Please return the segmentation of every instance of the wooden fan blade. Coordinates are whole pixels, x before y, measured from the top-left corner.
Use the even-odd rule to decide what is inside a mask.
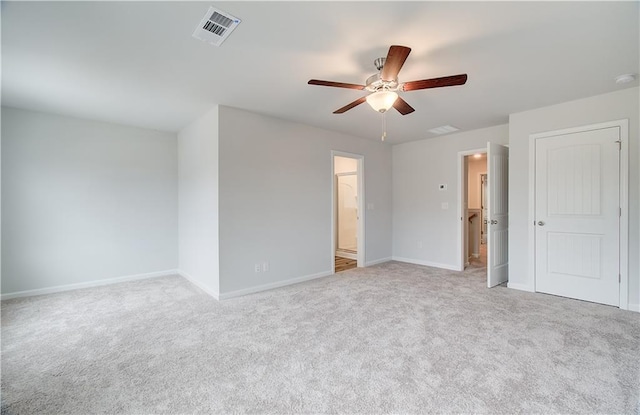
[[[445,77],[421,80],[416,81],[412,81],[404,83],[402,89],[405,91],[409,91],[442,87],[445,87],[465,84],[467,80],[467,74],[461,74],[459,75],[449,76]]]
[[[398,97],[394,103],[393,106],[395,109],[403,115],[406,115],[415,111],[416,110],[412,107],[404,100],[400,97]]]
[[[341,114],[365,102],[366,101],[366,97],[362,97],[341,108],[333,112],[335,114]]]
[[[381,75],[381,79],[385,81],[391,81],[396,80],[399,72],[411,51],[409,47],[394,45],[390,47],[383,67]]]
[[[356,84],[328,81],[312,79],[308,81],[309,86],[310,85],[327,86],[334,87],[352,89],[360,90],[364,90],[365,86]]]

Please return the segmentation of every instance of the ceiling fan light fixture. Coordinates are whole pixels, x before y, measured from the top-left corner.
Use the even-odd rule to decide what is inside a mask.
[[[385,113],[392,107],[402,115],[412,114],[415,110],[403,98],[398,96],[397,91],[411,91],[454,86],[466,84],[468,74],[463,74],[405,82],[399,83],[398,75],[411,50],[408,46],[392,45],[389,49],[386,58],[377,58],[374,63],[379,72],[369,77],[366,81],[365,85],[312,79],[307,82],[311,85],[326,86],[351,89],[364,90],[372,93],[368,96],[363,96],[333,112],[335,114],[342,114],[367,101],[376,112]]]
[[[367,103],[377,112],[383,113],[390,109],[398,98],[398,94],[396,92],[385,90],[381,90],[368,95],[366,98]]]

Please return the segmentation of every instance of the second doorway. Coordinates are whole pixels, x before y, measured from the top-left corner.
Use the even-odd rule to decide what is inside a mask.
[[[361,193],[359,171],[360,159],[343,155],[334,155],[333,165],[334,169],[334,243],[335,273],[362,266],[359,262],[361,247],[360,239],[361,215]]]

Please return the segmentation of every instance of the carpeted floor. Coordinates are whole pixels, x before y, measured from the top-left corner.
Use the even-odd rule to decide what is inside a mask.
[[[476,265],[461,273],[392,262],[373,267],[350,270],[335,276],[217,303],[181,277],[167,277],[2,302],[2,414],[39,414],[260,413],[544,413],[607,414],[638,413],[640,392],[640,314],[600,305],[503,288],[485,289],[485,269]]]

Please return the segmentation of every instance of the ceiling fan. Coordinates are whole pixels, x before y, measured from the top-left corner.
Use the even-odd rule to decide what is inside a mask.
[[[335,114],[341,114],[367,101],[374,110],[383,113],[393,107],[404,116],[415,111],[405,100],[398,96],[398,91],[410,91],[442,87],[461,85],[465,84],[467,80],[467,74],[462,74],[444,77],[413,81],[403,83],[398,81],[398,74],[411,51],[410,47],[394,45],[390,47],[386,58],[378,58],[373,62],[379,72],[369,77],[363,85],[312,79],[308,81],[309,85],[329,86],[334,87],[369,91],[371,94],[360,98],[333,112]]]

